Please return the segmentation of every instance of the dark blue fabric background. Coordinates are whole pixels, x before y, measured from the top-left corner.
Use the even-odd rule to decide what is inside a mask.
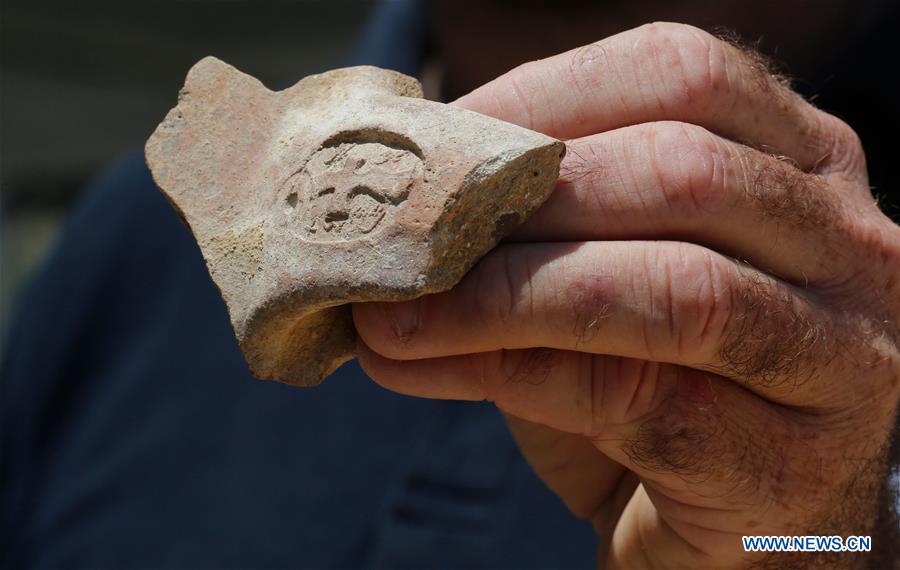
[[[160,568],[363,567],[592,567],[596,538],[586,523],[574,519],[526,466],[496,409],[486,404],[415,400],[384,391],[368,380],[354,362],[345,366],[318,389],[304,390],[252,379],[237,348],[221,298],[209,278],[198,248],[152,181],[139,151],[121,158],[88,186],[56,249],[21,302],[4,359],[0,389],[0,564],[4,567]],[[425,26],[420,3],[388,1],[373,17],[350,63],[369,63],[416,74],[424,48]]]

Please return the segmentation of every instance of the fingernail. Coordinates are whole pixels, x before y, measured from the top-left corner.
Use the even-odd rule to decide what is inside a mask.
[[[392,326],[394,332],[398,339],[404,342],[409,341],[412,336],[421,326],[421,299],[414,300],[388,304],[388,313]]]

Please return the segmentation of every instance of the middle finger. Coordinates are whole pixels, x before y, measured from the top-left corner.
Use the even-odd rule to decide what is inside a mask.
[[[728,376],[765,397],[790,404],[814,405],[829,400],[841,386],[833,380],[841,372],[827,366],[836,357],[836,345],[850,343],[839,325],[823,321],[823,313],[805,293],[704,248],[685,243],[628,241],[546,244],[507,244],[489,253],[453,290],[407,302],[354,304],[355,325],[364,343],[380,354],[398,361],[523,348],[543,347],[628,357],[684,365]]]
[[[562,167],[560,184],[550,198],[510,239],[518,241],[554,241],[663,239],[694,242],[745,261],[795,283],[812,284],[836,277],[841,268],[855,265],[843,262],[847,254],[844,209],[852,206],[841,201],[824,177],[801,172],[791,164],[751,148],[723,139],[698,126],[675,122],[657,122],[628,127],[572,141]]]

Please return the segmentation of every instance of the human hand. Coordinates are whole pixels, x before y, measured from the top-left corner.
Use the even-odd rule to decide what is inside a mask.
[[[759,58],[688,25],[651,24],[554,57],[521,66],[455,102],[459,105],[567,140],[568,151],[555,194],[509,241],[488,254],[452,291],[402,303],[354,305],[361,365],[377,383],[395,391],[425,397],[494,401],[508,416],[513,433],[534,469],[577,515],[591,520],[601,535],[598,561],[611,567],[730,567],[750,564],[803,566],[827,558],[832,565],[860,565],[872,559],[854,553],[777,555],[743,552],[741,535],[874,535],[879,514],[892,508],[885,489],[888,450],[900,395],[900,229],[879,211],[869,189],[863,150],[854,132],[840,120],[812,107],[769,72]]]

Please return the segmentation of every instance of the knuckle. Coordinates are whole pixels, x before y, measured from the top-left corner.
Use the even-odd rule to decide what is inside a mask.
[[[698,28],[684,24],[654,23],[642,27],[649,41],[641,44],[644,48],[638,51],[637,57],[648,57],[656,63],[662,76],[668,79],[662,99],[681,106],[686,106],[698,111],[704,111],[714,104],[718,95],[728,88],[729,77],[728,68],[728,52],[725,44],[710,34]]]
[[[501,407],[520,396],[523,391],[528,391],[547,382],[552,381],[564,372],[566,354],[560,351],[548,348],[530,348],[528,349],[503,349],[489,353],[481,353],[468,356],[471,371],[479,380],[482,398]],[[529,419],[523,415],[523,419]]]
[[[563,352],[548,348],[532,348],[517,350],[502,350],[499,362],[499,377],[504,383],[519,384],[526,384],[534,386],[541,385],[550,379],[562,363]]]
[[[731,318],[733,308],[729,274],[720,258],[711,251],[698,247],[680,243],[670,255],[662,255],[662,274],[664,281],[664,303],[668,309],[661,313],[666,321],[671,340],[675,343],[676,350],[682,355],[710,350],[720,345]]]
[[[868,298],[883,301],[877,286],[881,278],[886,278],[890,284],[895,284],[900,278],[900,228],[878,210],[874,204],[869,204],[868,210],[851,212],[844,216],[840,227],[836,228],[849,258],[847,274],[821,284],[823,291],[831,301],[839,301],[844,298],[857,300],[856,308],[859,308],[858,302],[864,295]]]
[[[795,452],[792,447],[794,427],[778,413],[768,413],[768,408],[756,408],[760,418],[751,425],[734,421],[729,416],[730,406],[724,406],[717,401],[718,381],[709,375],[685,370],[677,379],[677,387],[659,408],[638,423],[637,428],[628,440],[625,450],[632,462],[648,471],[671,474],[690,484],[700,483],[709,488],[716,488],[721,499],[737,499],[749,506],[767,507],[776,492],[782,499],[797,490],[796,485],[806,482],[793,468],[795,464],[803,465],[808,457],[808,446],[798,446]],[[765,443],[758,442],[759,426],[766,426]],[[743,399],[748,406],[753,406],[755,401]],[[785,469],[787,463],[793,469]]]
[[[590,344],[599,333],[604,320],[608,318],[612,311],[612,301],[610,290],[612,286],[610,278],[599,273],[585,271],[561,276],[565,284],[560,290],[565,291],[565,305],[570,307],[571,313],[560,319],[567,327],[571,326],[571,330],[560,330],[560,334],[573,337],[576,348]]]
[[[702,424],[687,421],[671,414],[667,419],[659,419],[641,424],[634,439],[628,445],[627,452],[633,462],[643,468],[653,472],[674,473],[682,475],[696,475],[701,473],[701,466],[705,463],[704,458],[714,445],[709,432]]]
[[[725,157],[721,145],[711,133],[702,127],[681,122],[660,122],[648,129],[649,152],[659,188],[673,214],[712,213],[718,211],[724,204]]]
[[[874,262],[874,267],[878,268],[878,273],[892,277],[896,277],[900,271],[900,227],[880,216],[874,220],[869,218],[858,220],[852,225],[852,230],[855,235],[859,251],[866,252]]]
[[[531,276],[528,272],[519,269],[510,247],[501,247],[485,258],[477,267],[471,289],[466,294],[472,299],[471,306],[474,310],[473,321],[477,322],[487,329],[503,332],[511,331],[516,327],[521,307],[530,306],[532,293]]]
[[[839,201],[835,200],[826,182],[822,176],[806,173],[800,170],[789,159],[762,155],[754,159],[745,160],[742,165],[742,195],[752,202],[752,206],[768,217],[811,232],[823,232],[831,229],[840,223],[843,214]]]
[[[660,407],[641,421],[625,449],[632,462],[649,471],[675,474],[689,480],[698,476],[709,477],[716,468],[725,471],[734,468],[731,432],[727,430],[728,423],[721,421],[721,412],[712,400],[699,407],[689,393],[709,391],[709,380],[704,377],[686,373],[678,382],[682,387],[677,393],[673,393]],[[710,461],[709,457],[718,457],[717,461]]]
[[[581,91],[582,95],[591,93],[598,87],[601,76],[601,70],[608,67],[609,54],[604,39],[577,48],[569,61],[569,71],[573,84]]]
[[[828,171],[838,171],[866,175],[866,169],[865,153],[860,137],[849,124],[835,116],[823,113],[823,130],[825,134],[826,154],[817,170],[824,169]]]
[[[574,186],[582,185],[590,187],[605,169],[616,167],[616,162],[606,156],[601,147],[593,141],[581,139],[566,141],[566,154],[560,165],[560,184]],[[600,194],[595,192],[591,195]]]
[[[818,310],[785,286],[770,278],[751,271],[740,271],[732,287],[734,310],[718,349],[720,363],[733,374],[756,385],[791,391],[819,375],[822,369],[830,365],[839,353],[838,338],[846,335],[831,318],[830,314]]]
[[[511,110],[520,118],[515,122],[525,124],[521,125],[530,128],[536,125],[535,104],[533,97],[534,90],[529,85],[529,79],[537,73],[532,70],[536,62],[527,62],[518,66],[513,69],[505,76],[514,99],[516,108]]]
[[[900,274],[900,227],[892,222],[884,218],[883,223],[885,227],[884,231],[887,236],[883,242],[887,247],[888,250],[885,257],[889,269],[891,269],[891,274],[894,275]]]

